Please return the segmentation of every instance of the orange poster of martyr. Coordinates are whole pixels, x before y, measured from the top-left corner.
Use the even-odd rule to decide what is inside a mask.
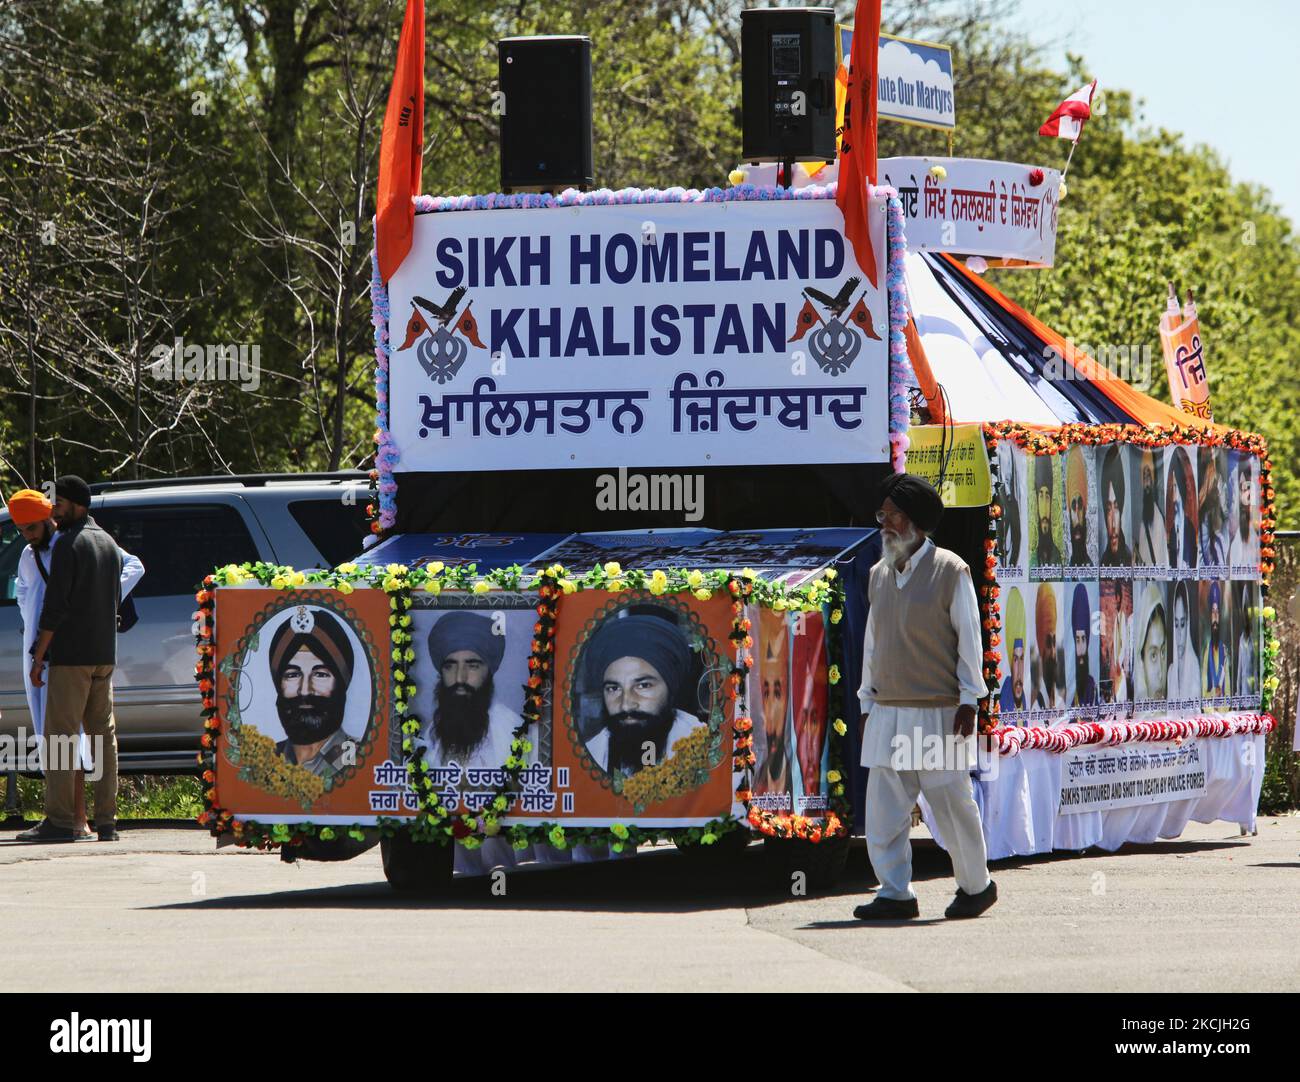
[[[578,825],[636,824],[646,826],[698,825],[733,813],[732,767],[734,700],[726,695],[734,657],[731,603],[722,594],[701,602],[689,593],[656,596],[642,590],[613,593],[586,591],[563,598],[556,621],[552,748],[558,808],[544,817]]]
[[[216,696],[221,728],[216,751],[216,802],[242,821],[333,824],[374,823],[378,818],[413,814],[405,795],[405,771],[391,759],[391,655],[388,596],[380,589],[358,589],[346,595],[337,590],[228,587],[215,590],[216,655]]]

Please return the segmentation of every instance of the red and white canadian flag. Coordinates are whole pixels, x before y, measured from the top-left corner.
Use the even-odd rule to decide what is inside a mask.
[[[1039,135],[1069,139],[1077,143],[1082,131],[1084,123],[1091,115],[1091,104],[1097,84],[1095,79],[1091,83],[1079,89],[1063,101],[1039,129]]]

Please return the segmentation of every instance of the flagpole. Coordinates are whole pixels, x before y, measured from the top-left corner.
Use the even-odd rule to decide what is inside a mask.
[[[1067,155],[1067,160],[1061,174],[1061,179],[1064,180],[1070,165],[1074,151],[1078,144],[1078,136],[1072,141],[1070,150]]]

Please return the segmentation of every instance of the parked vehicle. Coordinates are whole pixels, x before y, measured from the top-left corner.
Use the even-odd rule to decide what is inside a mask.
[[[187,478],[92,485],[91,516],[114,536],[120,547],[140,557],[147,572],[132,593],[139,621],[120,637],[113,689],[121,771],[137,773],[193,771],[201,733],[199,696],[194,677],[193,589],[216,565],[261,560],[302,568],[331,567],[359,553],[366,531],[367,473],[351,472]],[[32,728],[24,689],[21,620],[15,598],[15,575],[24,540],[0,506],[0,733]]]

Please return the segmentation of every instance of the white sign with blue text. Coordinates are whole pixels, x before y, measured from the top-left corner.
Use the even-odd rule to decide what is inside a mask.
[[[875,200],[870,211],[877,286],[858,268],[833,199],[624,204],[425,213],[416,217],[413,248],[390,282],[390,428],[400,453],[397,471],[537,469],[880,462],[888,460],[888,341],[884,202]]]

